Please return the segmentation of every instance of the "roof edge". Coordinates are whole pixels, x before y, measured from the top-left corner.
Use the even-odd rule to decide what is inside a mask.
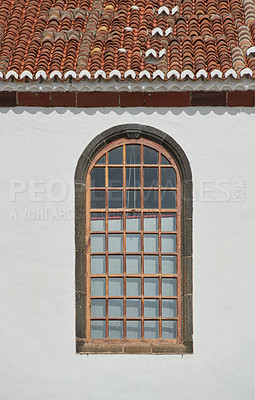
[[[18,80],[10,76],[8,80],[0,79],[0,91],[35,92],[94,92],[170,92],[203,91],[207,92],[214,91],[242,91],[255,90],[255,79],[246,75],[239,79],[236,79],[230,76],[224,79],[218,77],[208,80],[203,77],[193,80],[188,77],[180,81],[174,77],[168,80],[163,80],[159,77],[151,81],[145,77],[136,82],[130,77],[124,80],[121,80],[115,77],[106,80],[101,77],[95,80],[91,80],[86,77],[78,81],[70,75],[67,80],[62,80],[57,76],[50,80],[45,79],[41,76],[35,80],[26,76],[23,80]]]

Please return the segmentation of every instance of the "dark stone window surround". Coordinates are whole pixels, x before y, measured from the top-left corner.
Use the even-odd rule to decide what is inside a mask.
[[[192,214],[192,177],[190,165],[186,155],[176,141],[165,133],[157,129],[151,127],[138,124],[128,124],[113,127],[96,136],[88,145],[79,158],[75,174],[75,243],[76,251],[75,274],[76,306],[76,352],[82,354],[99,354],[182,354],[193,353],[193,327],[192,304]],[[86,309],[85,292],[86,288],[85,247],[86,195],[86,187],[85,183],[88,168],[95,155],[109,143],[123,137],[128,137],[132,138],[143,137],[159,144],[165,148],[173,157],[179,169],[182,183],[181,196],[181,229],[182,245],[181,249],[182,287],[182,343],[178,344],[154,342],[116,344],[111,342],[104,344],[86,343],[86,329],[85,322]]]

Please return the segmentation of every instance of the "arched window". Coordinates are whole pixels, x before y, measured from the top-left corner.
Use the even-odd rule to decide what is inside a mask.
[[[76,174],[76,278],[77,300],[76,310],[77,328],[77,351],[86,353],[91,352],[106,352],[183,353],[192,351],[192,326],[191,293],[186,292],[191,290],[191,255],[188,246],[191,250],[191,192],[191,176],[187,158],[175,142],[158,131],[145,127],[126,126],[122,128],[117,127],[101,135],[80,158]]]

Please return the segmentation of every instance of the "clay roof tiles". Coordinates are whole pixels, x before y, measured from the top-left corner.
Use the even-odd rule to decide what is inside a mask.
[[[84,78],[96,79],[100,77],[107,79],[114,77],[121,79],[131,78],[138,79],[145,76],[151,80],[158,76],[167,80],[173,76],[178,79],[202,77],[209,80],[215,76],[225,78],[230,75],[237,79],[247,74],[255,79],[255,0],[88,0],[0,0],[0,78],[31,79],[50,79],[54,77],[65,79],[71,76],[78,80]]]

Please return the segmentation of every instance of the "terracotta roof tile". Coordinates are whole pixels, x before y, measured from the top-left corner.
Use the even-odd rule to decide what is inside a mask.
[[[173,76],[183,79],[187,76],[193,79],[200,77],[209,79],[213,76],[240,78],[247,73],[255,78],[255,41],[255,0],[180,0],[5,0],[0,2],[0,76],[21,79],[25,77],[36,79],[40,76],[44,78],[60,77],[64,79],[70,76],[77,79],[83,77],[90,78],[102,77],[108,79],[113,77],[138,79],[143,76],[153,79],[158,76],[165,80]]]

